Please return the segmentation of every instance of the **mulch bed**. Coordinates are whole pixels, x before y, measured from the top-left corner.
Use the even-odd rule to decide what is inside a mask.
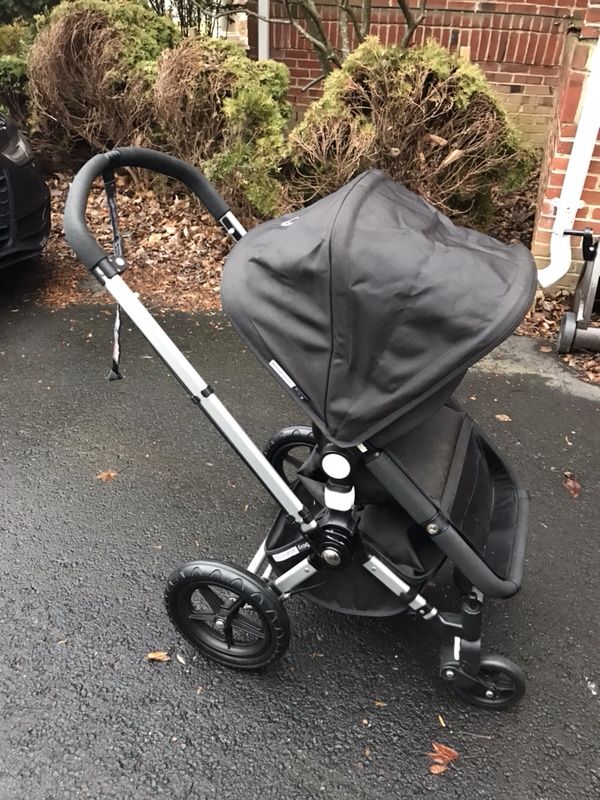
[[[123,177],[118,186],[119,219],[128,263],[127,280],[133,290],[139,292],[141,299],[157,310],[205,311],[220,309],[220,281],[223,262],[233,243],[195,200],[184,194],[156,192],[146,186],[137,184],[130,177]],[[50,241],[38,269],[28,277],[27,295],[36,302],[56,309],[77,303],[110,304],[111,299],[75,259],[62,234],[62,213],[68,189],[68,178],[60,176],[51,180],[53,228]],[[537,192],[537,176],[533,175],[527,185],[516,191],[495,199],[497,211],[492,234],[507,242],[519,241],[529,247],[534,222]],[[538,297],[534,307],[517,330],[518,335],[531,336],[543,340],[541,349],[548,352],[553,349],[561,317],[570,307],[570,298],[563,293],[554,299]],[[88,211],[90,228],[108,252],[111,248],[111,236],[104,193],[99,187],[91,196]],[[600,384],[600,355],[583,351],[559,357],[583,380]],[[600,319],[593,323],[600,326]]]
[[[220,309],[220,280],[223,262],[233,242],[194,199],[185,194],[160,194],[142,185],[134,185],[130,179],[124,178],[119,183],[117,200],[120,225],[128,267],[127,282],[132,289],[140,294],[141,299],[154,308],[187,311]],[[57,308],[76,303],[110,303],[111,299],[75,258],[63,236],[63,211],[68,189],[68,180],[59,177],[50,181],[52,200],[52,233],[38,271],[34,275],[31,290],[32,299],[41,304]],[[87,215],[89,227],[107,252],[112,252],[112,239],[104,191],[98,187],[91,195]]]

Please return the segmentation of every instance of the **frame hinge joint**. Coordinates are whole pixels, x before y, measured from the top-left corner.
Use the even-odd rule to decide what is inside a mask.
[[[449,521],[443,513],[438,512],[433,518],[423,524],[428,534],[433,537],[438,535],[446,531],[450,525]]]

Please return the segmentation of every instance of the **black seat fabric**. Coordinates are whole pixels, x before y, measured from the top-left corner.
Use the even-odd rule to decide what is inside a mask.
[[[447,406],[444,406],[424,423],[381,448],[406,472],[410,475],[415,483],[439,505],[447,510],[454,497],[461,461],[464,457],[472,427],[472,420],[463,412],[457,411]]]
[[[454,527],[493,571],[504,580],[510,575],[520,575],[524,553],[524,537],[520,535],[526,523],[527,509],[527,494],[520,486],[512,470],[497,453],[465,412],[457,408],[445,406],[425,423],[382,448],[392,460],[434,503],[447,516]]]

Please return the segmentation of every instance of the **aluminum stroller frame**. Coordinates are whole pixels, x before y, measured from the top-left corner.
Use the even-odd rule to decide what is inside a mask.
[[[313,432],[306,428],[289,429],[276,436],[265,456],[254,443],[121,277],[126,267],[119,236],[114,193],[114,171],[120,167],[142,167],[182,181],[235,241],[241,239],[246,231],[225,202],[197,169],[168,155],[141,148],[124,148],[93,157],[77,174],[71,186],[65,209],[65,235],[75,253],[126,313],[189,394],[282,509],[275,524],[287,525],[297,533],[300,542],[293,565],[278,575],[268,561],[267,536],[245,570],[224,562],[209,560],[195,561],[176,570],[169,579],[165,596],[168,613],[178,629],[204,654],[228,666],[256,670],[283,655],[289,642],[289,621],[282,603],[318,573],[358,563],[402,604],[452,637],[452,644],[442,649],[440,674],[465,701],[492,709],[508,708],[525,694],[525,678],[521,669],[503,656],[481,655],[481,634],[484,594],[503,599],[519,591],[526,534],[527,497],[510,471],[506,473],[519,503],[519,522],[511,533],[511,562],[501,578],[455,528],[446,513],[385,450],[366,443],[345,450],[328,442],[319,450],[320,466],[326,477],[324,509],[299,496],[297,482],[287,478],[281,467],[281,453],[298,444],[311,448],[315,441]],[[368,470],[440,550],[454,562],[463,599],[460,613],[441,611],[428,602],[415,585],[402,578],[384,556],[359,536],[351,514],[356,499],[353,478],[359,466]],[[106,254],[86,227],[85,214],[92,182],[101,175],[105,181],[116,253]],[[198,589],[204,604],[195,606],[192,597]]]

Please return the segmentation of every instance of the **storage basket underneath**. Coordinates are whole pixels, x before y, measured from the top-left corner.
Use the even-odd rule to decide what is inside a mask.
[[[356,510],[359,534],[370,550],[374,552],[409,584],[419,589],[440,566],[444,559],[444,555],[398,505],[370,504]],[[297,590],[308,599],[322,606],[348,614],[371,616],[388,616],[404,612],[408,606],[404,603],[365,570],[360,562],[356,561],[346,567],[335,569],[323,568]],[[307,556],[309,547],[285,513],[281,512],[277,517],[267,538],[266,553],[275,574],[280,576]],[[294,491],[302,501],[317,514],[319,507],[305,487],[299,481],[294,487]]]

